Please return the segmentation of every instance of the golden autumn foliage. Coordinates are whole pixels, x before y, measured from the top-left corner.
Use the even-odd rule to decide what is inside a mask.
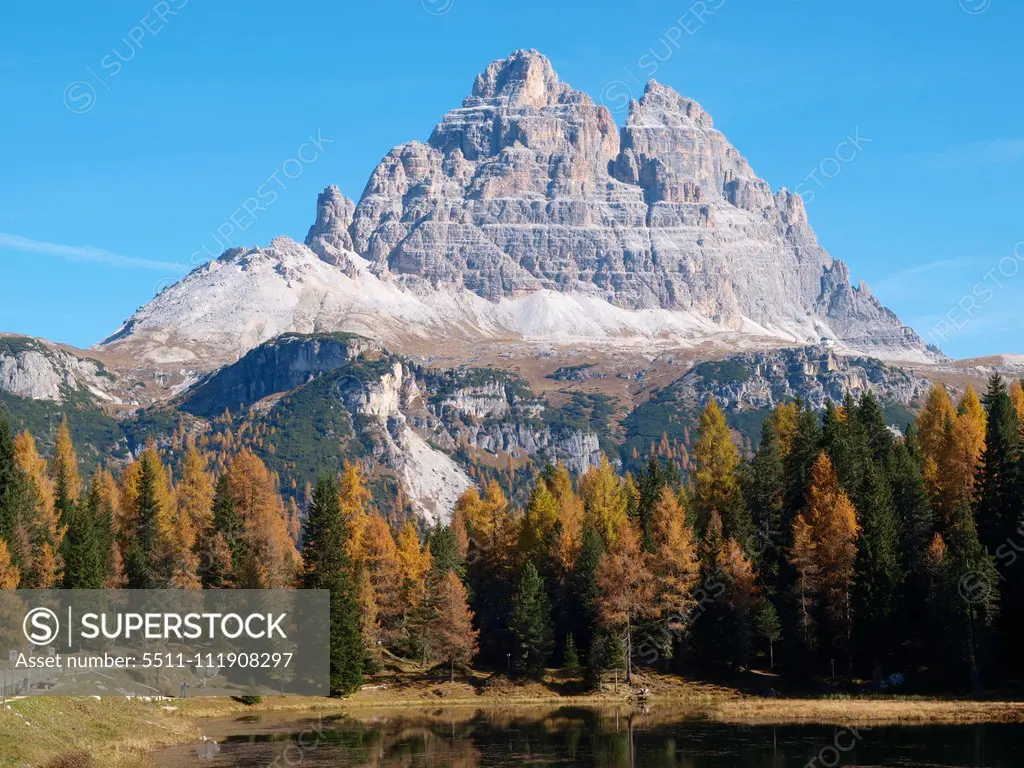
[[[227,469],[228,482],[243,528],[246,556],[245,562],[236,565],[236,572],[242,574],[242,586],[246,588],[283,588],[291,585],[300,563],[300,557],[288,529],[284,504],[278,492],[279,481],[256,455],[247,449],[242,449],[232,460]]]
[[[582,545],[584,518],[584,505],[582,499],[574,492],[571,476],[567,467],[560,462],[555,468],[548,485],[558,505],[557,536],[553,558],[564,572],[570,571],[576,562]]]
[[[83,484],[78,467],[78,458],[72,440],[66,416],[59,427],[52,456],[49,464],[48,475],[52,484],[56,485],[58,479],[63,477],[66,484],[66,491],[70,500],[76,500],[81,496]]]
[[[753,563],[736,540],[731,538],[726,540],[717,564],[721,572],[725,574],[730,586],[729,593],[729,602],[743,617],[750,617],[761,604],[760,589],[757,584],[757,575]]]
[[[937,505],[947,520],[953,509],[960,499],[973,497],[976,473],[984,450],[987,418],[981,402],[973,388],[969,384],[958,405],[957,413],[951,425],[947,421],[939,462],[939,474],[935,481],[939,496]]]
[[[1024,386],[1020,380],[1011,383],[1008,389],[1008,393],[1019,421],[1024,426]]]
[[[943,457],[946,451],[947,439],[947,424],[955,422],[956,413],[947,391],[943,385],[937,383],[929,390],[924,407],[917,419],[917,436],[918,448],[922,456],[924,478],[928,488],[933,489],[938,487]]]
[[[694,469],[694,505],[697,515],[699,530],[703,531],[713,513],[718,513],[725,525],[725,534],[731,536],[737,534],[732,525],[736,511],[743,502],[736,471],[740,463],[740,457],[724,415],[715,399],[710,397],[701,415],[699,423],[699,436],[693,451]]]
[[[799,408],[795,400],[776,406],[770,417],[774,426],[778,441],[781,455],[784,459],[791,452],[793,441],[798,431]]]
[[[21,550],[27,560],[22,571],[22,586],[27,589],[54,589],[60,582],[63,571],[61,548],[67,529],[60,523],[54,504],[52,484],[48,476],[46,461],[39,455],[33,437],[27,432],[22,432],[14,438],[14,455],[16,464],[29,480],[31,500],[31,513],[23,531],[24,541]]]
[[[611,465],[606,456],[602,455],[599,466],[591,466],[579,481],[579,493],[584,505],[586,523],[600,534],[607,548],[614,547],[622,530],[628,523],[627,513],[628,502],[622,480]]]
[[[371,494],[367,487],[360,465],[354,462],[346,461],[343,466],[340,479],[340,499],[342,515],[349,532],[349,548],[348,553],[351,558],[356,559],[360,553],[362,535],[367,522],[367,507],[371,499]]]
[[[405,620],[407,608],[403,595],[403,570],[398,547],[386,520],[377,515],[366,515],[360,540],[360,549],[355,560],[364,583],[360,595],[362,610],[375,614],[375,622],[364,627],[364,631],[373,633],[376,641],[369,647],[375,647],[379,644],[392,647],[405,639],[407,631]]]
[[[693,591],[699,579],[699,560],[692,532],[685,518],[685,512],[676,493],[667,484],[662,489],[653,509],[651,519],[651,535],[653,550],[649,556],[649,565],[656,587],[655,612],[664,616],[686,616],[694,605]],[[670,621],[669,629],[677,629],[676,625]]]
[[[214,482],[208,471],[207,460],[191,441],[182,460],[181,478],[176,485],[176,494],[178,514],[187,520],[197,535],[203,535],[212,529],[213,523],[212,509],[214,494]]]
[[[528,502],[520,531],[518,549],[521,563],[532,561],[536,564],[543,561],[554,547],[559,513],[558,501],[549,490],[545,480],[538,479]]]
[[[598,621],[605,629],[612,630],[628,629],[642,619],[654,614],[655,580],[647,565],[646,559],[641,549],[639,532],[632,523],[627,522],[621,528],[614,544],[601,559],[596,576]]]
[[[855,509],[849,498],[841,488],[831,461],[826,454],[822,452],[813,465],[806,507],[796,519],[793,530],[794,544],[790,557],[791,564],[799,571],[803,570],[805,575],[798,579],[798,590],[820,597],[837,636],[848,638],[852,623],[852,594],[855,571],[859,526]],[[801,583],[807,577],[808,583]]]
[[[425,642],[427,658],[446,661],[450,666],[453,681],[455,664],[469,664],[477,653],[479,633],[473,626],[473,614],[468,605],[468,595],[465,587],[456,573],[450,570],[438,584],[436,593],[432,598],[432,613],[426,627]]]
[[[18,587],[20,580],[20,570],[12,561],[12,557],[6,541],[0,538],[0,590],[13,590]]]

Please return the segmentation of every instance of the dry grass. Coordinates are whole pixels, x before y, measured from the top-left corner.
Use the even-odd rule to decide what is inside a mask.
[[[32,698],[11,702],[8,709],[0,710],[0,765],[4,768],[19,766],[44,766],[57,757],[83,752],[104,768],[140,768],[149,764],[147,756],[156,749],[198,739],[201,731],[191,718],[183,717],[180,712],[165,710],[166,703],[149,703],[121,698]],[[66,762],[60,766],[87,766],[88,763]]]

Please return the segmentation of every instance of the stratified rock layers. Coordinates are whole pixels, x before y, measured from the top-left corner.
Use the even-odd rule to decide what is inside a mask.
[[[805,340],[830,335],[855,345],[924,350],[924,343],[866,290],[850,286],[848,270],[818,245],[800,198],[784,189],[775,194],[717,129],[699,104],[652,80],[631,109],[626,125],[618,131],[607,109],[557,79],[549,61],[535,51],[519,51],[481,73],[463,107],[448,112],[426,143],[412,142],[393,149],[375,169],[347,229],[347,208],[331,195],[307,243],[329,260],[324,221],[338,221],[335,237],[366,257],[380,276],[391,275],[408,284],[457,285],[492,300],[544,288],[593,295],[622,308],[682,310],[703,316],[723,327],[740,331],[746,321]]]

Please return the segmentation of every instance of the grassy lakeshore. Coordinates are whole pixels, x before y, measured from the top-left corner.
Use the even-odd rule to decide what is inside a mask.
[[[199,742],[203,735],[221,735],[238,716],[260,716],[279,724],[311,715],[344,716],[357,720],[388,715],[431,719],[442,708],[447,718],[470,719],[480,710],[516,717],[543,718],[563,706],[585,706],[626,714],[636,706],[625,686],[606,685],[600,692],[579,693],[555,674],[541,682],[517,684],[475,672],[472,678],[449,684],[447,680],[412,675],[388,682],[375,680],[349,699],[295,698],[268,698],[253,707],[226,698],[159,701],[128,700],[121,698],[38,698],[13,701],[0,714],[0,767],[44,766],[57,755],[74,750],[86,751],[102,768],[149,768],[149,754],[165,747]],[[830,724],[840,726],[863,725],[949,725],[988,722],[1024,722],[1024,703],[907,697],[819,698],[762,698],[721,686],[683,681],[674,676],[639,675],[637,684],[649,687],[648,713],[636,714],[636,727],[655,727],[692,718],[739,725]]]

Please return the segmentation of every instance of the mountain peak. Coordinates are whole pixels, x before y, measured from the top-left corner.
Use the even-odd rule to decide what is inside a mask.
[[[652,79],[647,82],[644,92],[639,101],[632,103],[628,122],[649,121],[653,115],[663,116],[667,114],[672,116],[671,122],[677,122],[681,119],[692,121],[693,127],[703,130],[712,130],[714,127],[711,115],[706,112],[697,101],[684,96],[674,89]]]
[[[349,230],[352,223],[355,206],[352,200],[345,196],[336,185],[330,185],[318,195],[316,220],[307,234],[305,244],[326,262],[343,267],[349,263],[347,253],[354,250]]]
[[[537,109],[556,104],[565,93],[571,90],[568,85],[561,83],[549,60],[537,51],[520,49],[514,52],[507,58],[494,61],[476,78],[471,96],[465,100],[464,107],[470,107],[484,105],[514,107],[532,107]]]

